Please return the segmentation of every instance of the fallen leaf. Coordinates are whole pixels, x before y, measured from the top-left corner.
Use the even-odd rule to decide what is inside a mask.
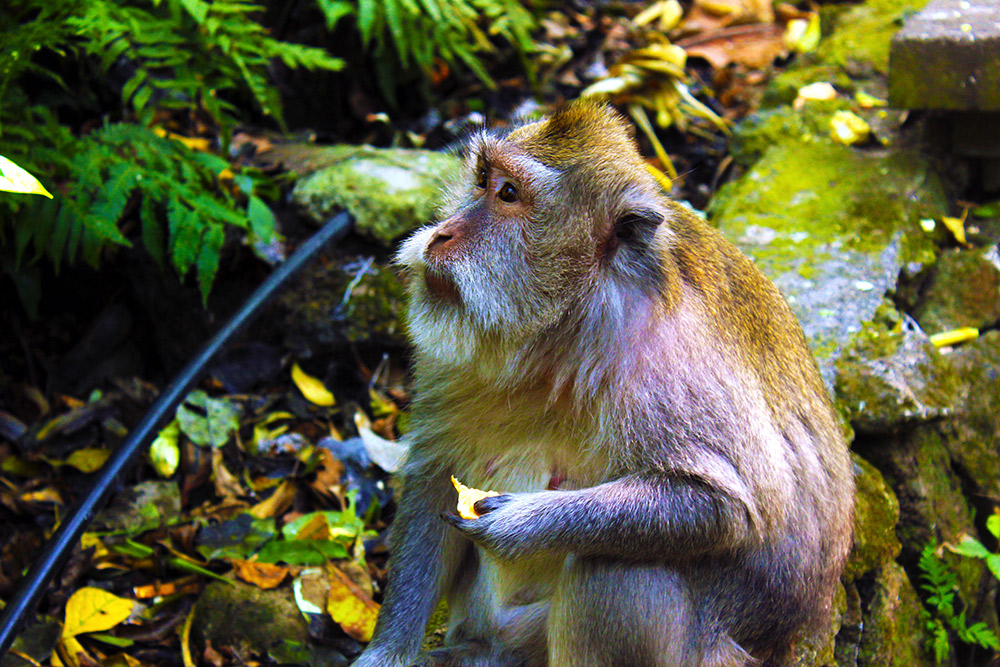
[[[275,517],[285,512],[291,505],[297,492],[297,487],[295,483],[289,480],[285,480],[267,499],[255,505],[249,510],[249,514],[258,519]]]
[[[780,26],[770,23],[751,25],[743,25],[715,30],[676,42],[685,49],[689,57],[700,57],[705,59],[716,69],[722,69],[732,63],[741,64],[751,69],[764,69],[787,51],[784,41],[784,32]]]
[[[76,591],[66,603],[65,618],[62,637],[72,637],[84,633],[109,630],[129,618],[135,606],[134,601],[119,597],[96,587],[85,587]]]
[[[846,145],[853,145],[863,143],[870,137],[871,131],[870,127],[866,121],[850,111],[840,110],[833,114],[830,121],[830,135],[833,141]]]
[[[57,489],[53,487],[47,487],[39,490],[27,492],[21,495],[20,499],[25,502],[50,502],[56,504],[63,504],[63,500]]]
[[[83,448],[72,452],[65,460],[64,463],[75,468],[84,473],[91,473],[100,469],[110,456],[111,450],[102,448]]]
[[[348,635],[358,641],[367,642],[371,640],[380,606],[375,602],[345,574],[332,564],[328,564],[327,569],[329,577],[330,588],[326,606],[327,612],[341,627]]]
[[[152,466],[160,477],[165,478],[172,476],[179,465],[180,455],[179,443],[180,427],[176,418],[161,430],[149,448],[149,459]]]
[[[965,229],[965,222],[968,212],[967,208],[959,218],[946,216],[941,218],[942,224],[950,231],[957,242],[962,245],[967,245]]]
[[[979,329],[972,327],[962,327],[928,336],[930,341],[936,348],[949,347],[961,343],[968,342],[976,339],[979,335]]]
[[[806,18],[791,19],[787,24],[784,36],[784,44],[791,52],[806,53],[812,51],[818,46],[821,36],[820,19],[818,13],[813,12]]]
[[[227,443],[232,433],[239,428],[239,411],[229,400],[210,398],[204,391],[198,390],[191,393],[177,409],[176,418],[182,432],[193,442],[199,445],[219,448]]]
[[[262,589],[273,589],[280,585],[291,571],[286,567],[274,564],[255,561],[232,560],[236,575],[241,579]]]
[[[320,380],[305,373],[296,362],[292,367],[291,375],[293,381],[305,398],[314,404],[323,407],[330,407],[335,405],[335,399],[331,392],[329,392]]]

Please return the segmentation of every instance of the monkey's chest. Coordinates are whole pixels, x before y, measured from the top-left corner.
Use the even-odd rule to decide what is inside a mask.
[[[464,484],[485,490],[493,490],[503,493],[519,493],[561,489],[570,490],[589,487],[598,484],[606,479],[609,467],[607,457],[580,438],[558,433],[512,433],[501,428],[480,431],[472,438],[464,439],[454,460],[456,475]]]

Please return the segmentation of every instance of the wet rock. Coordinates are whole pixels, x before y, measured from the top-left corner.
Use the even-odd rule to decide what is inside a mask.
[[[920,616],[922,606],[914,588],[902,567],[894,562],[889,562],[882,567],[874,582],[874,590],[858,647],[857,660],[858,667],[930,667],[936,664],[932,655],[927,651],[925,631]]]
[[[308,356],[315,346],[371,343],[376,346],[394,346],[401,349],[406,346],[404,318],[405,290],[395,271],[386,261],[370,257],[354,257],[343,263],[326,265],[309,272],[294,288],[287,291],[278,299],[278,306],[285,312],[280,316],[285,343],[301,357]]]
[[[1000,498],[1000,420],[997,415],[1000,404],[1000,332],[992,330],[979,339],[956,349],[950,356],[957,375],[961,379],[965,392],[956,418],[947,427],[945,442],[954,464],[968,484],[973,495],[980,498]]]
[[[852,454],[856,492],[854,523],[854,543],[843,574],[845,580],[854,579],[893,560],[900,553],[900,544],[894,531],[900,515],[899,504],[895,495],[876,468],[856,454]]]
[[[742,178],[724,186],[709,207],[711,217],[727,237],[735,241],[780,288],[799,318],[827,384],[833,386],[834,363],[849,339],[871,318],[905,265],[931,263],[934,250],[919,226],[919,219],[944,215],[946,202],[941,186],[919,154],[909,151],[862,151],[826,142],[805,142],[792,137],[773,144]]]
[[[959,399],[958,378],[951,364],[930,342],[928,338],[910,318],[893,313],[897,323],[890,328],[881,323],[871,323],[848,344],[836,365],[835,391],[838,401],[856,430],[867,433],[886,433],[950,415]]]
[[[347,208],[355,218],[356,231],[387,246],[409,231],[430,221],[441,200],[441,189],[458,174],[459,160],[451,155],[424,150],[386,149],[353,146],[344,148],[342,159],[299,180],[292,193],[292,199],[312,219],[321,224],[337,212]]]
[[[1000,251],[996,245],[985,248],[970,250],[955,250],[942,254],[934,268],[923,303],[917,308],[914,314],[924,330],[931,334],[967,326],[982,328],[992,325],[1000,321]]]
[[[939,544],[944,541],[954,540],[962,533],[975,534],[972,509],[964,496],[961,480],[952,468],[948,448],[938,423],[918,427],[904,435],[891,438],[880,436],[859,441],[854,444],[883,474],[895,493],[900,505],[900,520],[895,530],[902,547],[900,560],[905,566],[915,566],[921,550],[929,543]],[[962,598],[966,600],[974,600],[977,594],[980,577],[980,563],[964,558],[956,566]]]
[[[287,651],[289,642],[302,645],[306,644],[308,637],[307,628],[295,603],[291,589],[287,587],[265,590],[237,581],[228,584],[218,581],[213,581],[207,585],[196,605],[193,628],[202,641],[210,641],[213,646],[233,646],[244,655],[252,653],[262,655],[273,651],[282,654]]]

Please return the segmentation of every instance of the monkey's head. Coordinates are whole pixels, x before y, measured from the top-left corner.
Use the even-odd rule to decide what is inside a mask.
[[[560,110],[550,118],[506,132],[484,131],[472,137],[466,150],[462,181],[451,190],[442,221],[417,232],[405,242],[397,257],[409,281],[411,300],[411,334],[419,352],[460,362],[478,350],[484,340],[521,346],[556,327],[590,316],[603,304],[621,310],[621,290],[656,292],[662,280],[661,253],[654,251],[666,234],[667,203],[638,152],[626,123],[610,107],[579,101]]]

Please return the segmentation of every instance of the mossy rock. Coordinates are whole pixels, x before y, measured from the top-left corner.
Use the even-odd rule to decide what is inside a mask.
[[[230,583],[214,581],[206,586],[196,606],[193,627],[200,639],[209,641],[215,646],[232,646],[241,649],[246,653],[265,655],[273,651],[283,654],[288,651],[289,644],[306,645],[308,638],[307,627],[294,601],[291,589],[287,587],[265,590],[237,581]]]
[[[898,500],[877,469],[858,455],[852,453],[856,491],[854,518],[854,543],[844,570],[844,580],[853,580],[892,561],[900,553],[900,544],[894,532],[900,513]]]
[[[849,9],[824,6],[824,13],[832,11],[836,13],[829,22],[833,24],[830,33],[822,39],[815,53],[815,58],[819,63],[835,65],[856,73],[868,70],[884,75],[888,74],[890,44],[892,37],[901,27],[906,17],[920,10],[927,4],[929,0],[868,0]]]
[[[869,434],[894,432],[900,429],[951,415],[959,402],[960,390],[958,378],[951,363],[930,342],[927,336],[907,318],[888,328],[878,322],[869,323],[848,345],[836,365],[835,391],[838,402],[857,432]]]
[[[873,597],[869,605],[857,653],[857,667],[931,667],[936,664],[933,657],[926,649],[926,635],[920,615],[922,606],[914,588],[902,567],[893,561],[883,566],[875,580]]]
[[[771,145],[741,178],[722,187],[708,208],[713,222],[760,266],[782,291],[801,322],[827,384],[833,386],[834,362],[847,342],[872,318],[904,266],[931,263],[934,258],[933,245],[919,227],[919,219],[944,215],[947,210],[943,188],[925,160],[916,152],[904,150],[859,150],[825,141],[803,141],[797,137],[786,137]]]
[[[971,250],[953,250],[942,254],[935,265],[930,281],[925,291],[926,296],[914,313],[922,328],[930,334],[967,326],[986,329],[1000,321],[1000,249],[996,246]]]
[[[357,232],[387,246],[417,227],[432,221],[444,187],[457,177],[460,161],[450,154],[414,149],[381,149],[362,146],[343,151],[344,159],[300,179],[293,190],[292,199],[316,223],[323,223],[338,211],[346,209],[354,216]]]

